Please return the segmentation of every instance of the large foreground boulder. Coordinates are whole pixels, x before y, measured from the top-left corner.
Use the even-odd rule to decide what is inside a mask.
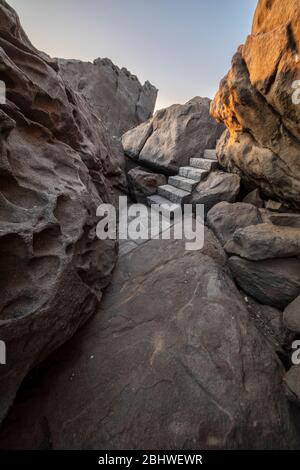
[[[157,89],[147,81],[142,86],[136,76],[131,74],[127,69],[116,67],[109,58],[102,59],[98,58],[93,63],[74,60],[58,59],[61,74],[74,90],[83,94],[95,111],[105,124],[110,134],[117,137],[121,137],[124,133],[150,118],[154,111],[157,95]]]
[[[256,328],[243,300],[223,266],[225,261],[221,247],[208,229],[205,234],[205,246],[202,252],[187,252],[183,241],[150,241],[121,258],[97,315],[75,337],[70,343],[57,352],[41,377],[23,394],[2,429],[0,436],[0,448],[100,449],[149,449],[153,450],[176,449],[298,448],[300,444],[282,388],[283,368],[273,349]]]
[[[209,111],[211,101],[207,98],[196,97],[183,105],[175,104],[168,108],[158,111],[152,119],[125,134],[122,139],[123,147],[125,152],[128,156],[137,160],[145,165],[160,171],[168,173],[176,173],[180,166],[187,166],[191,157],[202,157],[205,149],[215,149],[216,143],[224,130],[224,126],[216,123],[214,119],[210,116]]]
[[[299,58],[300,42],[300,4],[298,0],[259,0],[253,23],[252,34],[248,36],[245,45],[240,47],[232,62],[231,70],[221,83],[219,91],[211,106],[212,115],[219,121],[225,124],[227,129],[218,146],[218,156],[220,163],[230,171],[239,173],[247,183],[260,188],[265,195],[288,203],[296,208],[300,208],[300,114],[298,82],[300,78],[300,62]]]
[[[7,345],[7,365],[0,367],[0,422],[13,402],[18,387],[30,369],[72,336],[78,327],[92,315],[102,296],[102,290],[108,283],[115,263],[116,251],[114,242],[97,240],[95,233],[97,207],[103,202],[111,202],[120,177],[120,169],[114,158],[109,138],[101,122],[93,114],[87,102],[66,85],[60,76],[55,62],[32,46],[21,27],[18,17],[5,1],[0,1],[0,39],[1,77],[6,83],[6,104],[1,105],[0,116],[0,338]]]

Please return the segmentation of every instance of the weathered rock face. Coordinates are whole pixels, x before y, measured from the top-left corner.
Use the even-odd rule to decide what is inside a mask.
[[[128,184],[129,192],[132,198],[135,202],[142,203],[146,203],[147,197],[156,194],[158,187],[167,183],[167,180],[165,176],[161,174],[152,173],[143,169],[139,167],[135,167],[128,172]]]
[[[285,386],[286,394],[290,401],[294,403],[298,406],[300,407],[300,367],[298,364],[297,366],[293,366],[287,373],[284,378],[284,382]]]
[[[30,369],[73,335],[77,328],[92,315],[102,295],[102,288],[108,284],[115,261],[115,242],[101,242],[95,236],[96,208],[102,201],[111,202],[114,193],[113,186],[119,182],[120,169],[113,155],[107,134],[100,121],[92,112],[86,101],[65,84],[59,73],[55,62],[32,46],[21,27],[17,15],[5,2],[0,1],[0,50],[1,62],[0,79],[6,83],[7,101],[0,110],[0,337],[7,345],[7,366],[0,366],[0,422],[13,400],[19,384]]]
[[[270,259],[261,261],[251,261],[234,256],[229,259],[229,266],[238,285],[248,294],[263,304],[272,306],[276,308],[283,309],[297,297],[300,293],[300,260],[295,258]]]
[[[208,224],[223,245],[230,240],[231,240],[236,230],[252,225],[253,226],[262,223],[262,219],[258,208],[250,204],[244,203],[238,203],[232,204],[225,202],[220,202],[211,209],[208,214],[207,219]]]
[[[207,178],[199,183],[192,194],[191,201],[194,204],[204,204],[205,212],[206,213],[215,205],[223,201],[234,202],[240,190],[240,176],[220,171],[216,171],[209,174]]]
[[[151,117],[154,110],[157,96],[157,89],[147,81],[142,86],[137,77],[133,75],[124,68],[121,69],[115,65],[107,58],[105,59],[96,59],[94,63],[75,60],[58,59],[61,74],[66,81],[70,84],[71,88],[83,94],[94,109],[97,115],[102,119],[111,135],[120,137],[127,131],[137,126]]]
[[[0,448],[106,449],[159,449],[298,448],[299,442],[282,388],[283,368],[274,351],[255,327],[242,298],[224,268],[225,258],[220,246],[208,229],[205,235],[205,246],[202,252],[187,252],[182,241],[152,240],[121,258],[97,315],[84,328],[79,331],[71,342],[55,354],[51,367],[47,367],[43,376],[19,402],[1,430]]]
[[[191,157],[202,157],[205,149],[214,149],[217,141],[225,128],[221,125],[216,123],[210,116],[209,111],[211,101],[207,98],[196,97],[183,105],[172,105],[171,107],[158,111],[152,119],[125,134],[122,139],[124,150],[127,155],[150,167],[163,172],[170,173],[176,173],[180,166],[187,166]]]
[[[298,0],[259,0],[253,24],[252,33],[247,39],[246,44],[240,47],[232,62],[231,70],[221,83],[219,91],[211,105],[211,113],[219,121],[224,123],[228,129],[220,141],[218,148],[218,156],[220,163],[230,171],[239,173],[247,181],[255,187],[260,187],[264,194],[286,202],[299,209],[300,205],[300,107],[298,103],[299,94],[293,87],[295,81],[300,79],[300,5]]]
[[[261,260],[274,258],[295,257],[300,256],[300,228],[282,227],[276,226],[272,224],[261,224],[259,225],[252,225],[236,230],[233,235],[232,240],[228,241],[225,247],[226,252],[232,254],[237,255],[252,260]]]
[[[288,305],[284,312],[284,316],[283,317],[285,325],[288,329],[299,334],[300,334],[300,294],[292,303]]]
[[[263,210],[260,211],[260,212],[264,221],[264,222],[268,223],[270,222],[275,225],[278,226],[298,228],[300,229],[300,214],[286,213],[273,213],[269,211]]]
[[[234,255],[229,260],[229,266],[237,283],[241,289],[260,303],[283,309],[300,294],[300,266],[299,262],[300,248],[300,231],[297,225],[299,221],[297,214],[274,214],[269,211],[244,202],[232,204],[226,202],[222,202],[213,207],[207,214],[207,223],[224,247],[225,252],[229,255]]]
[[[280,310],[270,306],[261,304],[248,296],[246,298],[246,302],[249,314],[266,340],[271,344],[277,353],[281,355],[281,357],[285,355],[285,348],[289,349],[291,343],[295,335],[289,331],[286,327],[283,320],[283,312]]]

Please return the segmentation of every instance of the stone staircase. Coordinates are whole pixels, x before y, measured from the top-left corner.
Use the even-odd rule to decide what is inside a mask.
[[[205,150],[202,158],[190,158],[190,166],[180,167],[178,175],[169,177],[168,184],[158,187],[158,193],[147,198],[148,204],[164,205],[166,211],[168,207],[174,209],[174,204],[181,208],[184,203],[188,203],[191,194],[197,185],[212,171],[216,170],[218,166],[218,162],[216,154],[216,150]]]

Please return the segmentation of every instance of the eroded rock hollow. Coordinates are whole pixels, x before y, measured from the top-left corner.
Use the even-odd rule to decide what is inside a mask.
[[[5,1],[0,1],[0,79],[6,84],[6,103],[1,106],[0,119],[0,337],[6,342],[8,365],[0,369],[0,422],[5,415],[23,378],[30,369],[73,335],[77,328],[91,316],[102,296],[102,290],[109,282],[116,256],[115,242],[98,240],[95,233],[96,209],[100,203],[113,201],[115,188],[123,178],[118,161],[114,156],[109,137],[102,123],[93,113],[86,100],[72,90],[63,80],[55,61],[34,48],[23,31],[16,13]]]

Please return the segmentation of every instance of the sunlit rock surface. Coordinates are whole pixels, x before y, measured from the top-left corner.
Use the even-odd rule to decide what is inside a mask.
[[[288,202],[292,207],[300,208],[300,94],[295,88],[300,77],[300,4],[298,0],[259,0],[253,23],[252,32],[233,58],[231,70],[221,83],[220,88],[211,106],[211,113],[219,121],[226,125],[227,131],[218,145],[218,158],[222,165],[230,171],[241,174],[243,179],[255,187],[260,187],[264,194]]]

